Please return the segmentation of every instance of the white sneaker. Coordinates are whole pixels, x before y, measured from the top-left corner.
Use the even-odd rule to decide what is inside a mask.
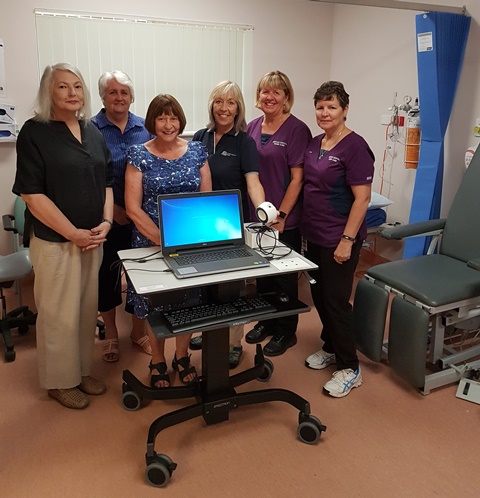
[[[335,354],[326,352],[323,349],[309,356],[305,361],[305,366],[312,369],[320,370],[325,368],[336,361],[335,358]]]
[[[338,398],[348,395],[352,388],[361,386],[363,381],[360,368],[359,366],[356,372],[351,369],[338,370],[334,372],[331,380],[326,383],[323,388],[329,395]]]

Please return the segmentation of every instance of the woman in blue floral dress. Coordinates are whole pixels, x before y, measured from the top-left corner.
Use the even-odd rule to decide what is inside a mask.
[[[134,223],[132,238],[132,248],[160,246],[160,236],[158,226],[157,197],[160,194],[201,191],[210,191],[212,186],[210,171],[207,161],[207,150],[201,142],[189,142],[179,137],[186,125],[186,119],[182,108],[176,99],[169,95],[159,95],[150,102],[145,121],[145,128],[156,137],[142,145],[131,146],[127,152],[127,161],[125,199],[127,213]],[[152,359],[149,366],[151,373],[151,386],[162,388],[170,385],[164,351],[165,341],[156,339],[149,327],[147,327],[153,352]],[[189,384],[197,379],[195,367],[191,366],[187,349],[191,335],[186,334],[176,337],[176,350],[172,365],[179,373],[180,380],[185,384]],[[154,310],[146,297],[136,294],[130,286],[127,299],[134,305],[135,316],[143,319]]]

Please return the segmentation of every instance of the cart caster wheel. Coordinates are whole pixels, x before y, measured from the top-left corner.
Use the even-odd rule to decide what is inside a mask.
[[[262,382],[267,382],[271,377],[273,373],[274,369],[274,365],[271,360],[270,360],[266,358],[264,360],[264,372],[256,379]]]
[[[147,483],[155,487],[162,487],[166,486],[173,472],[177,466],[168,456],[163,454],[160,454],[156,456],[155,460],[147,466],[145,474],[146,479]]]
[[[9,351],[5,351],[5,361],[8,362],[12,362],[15,360],[16,356],[16,354],[14,350],[7,350]]]
[[[297,431],[297,436],[299,440],[307,444],[315,444],[320,438],[322,431],[326,430],[325,426],[321,424],[320,420],[316,417],[310,414],[307,419],[302,421],[299,425]]]
[[[134,411],[138,410],[141,406],[142,402],[142,398],[135,392],[130,390],[125,390],[122,395],[122,403],[124,408],[129,411]],[[122,389],[123,391],[123,386]]]

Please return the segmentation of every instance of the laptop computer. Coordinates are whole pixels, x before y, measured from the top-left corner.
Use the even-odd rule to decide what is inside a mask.
[[[158,205],[160,236],[163,258],[178,279],[252,268],[268,267],[269,263],[267,259],[245,244],[241,194],[239,190],[209,191],[159,195],[157,199]]]

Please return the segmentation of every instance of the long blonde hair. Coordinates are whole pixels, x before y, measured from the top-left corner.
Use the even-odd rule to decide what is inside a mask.
[[[231,93],[237,104],[237,114],[234,120],[234,127],[235,133],[246,130],[247,126],[245,115],[245,104],[241,89],[237,84],[231,81],[224,81],[215,86],[209,97],[208,107],[209,117],[210,121],[207,126],[210,129],[215,129],[216,126],[213,112],[213,107],[214,101],[219,97]]]

